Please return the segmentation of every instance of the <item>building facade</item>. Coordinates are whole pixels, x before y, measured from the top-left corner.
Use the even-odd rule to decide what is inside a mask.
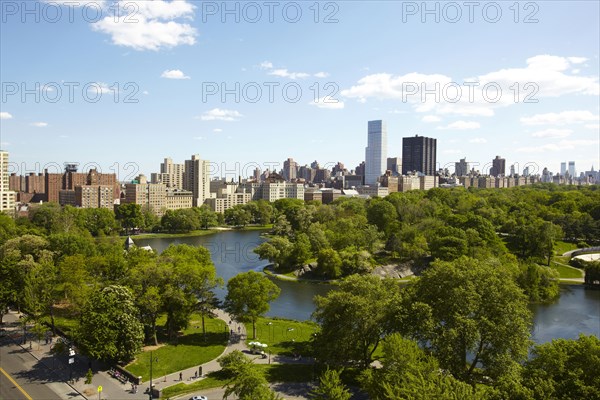
[[[385,173],[387,166],[387,127],[383,120],[375,120],[373,121],[368,121],[368,144],[365,150],[365,185],[375,185],[380,177]]]
[[[506,162],[505,159],[500,157],[501,156],[496,156],[492,161],[492,166],[490,170],[490,175],[493,176],[504,176],[505,174],[505,166]]]
[[[5,151],[0,151],[0,212],[4,212],[13,213],[15,210],[16,192],[9,189],[9,174],[8,169],[9,157],[9,153]]]
[[[184,189],[192,192],[193,196],[193,207],[199,207],[204,203],[206,199],[210,198],[210,168],[209,161],[200,159],[199,155],[192,155],[191,160],[185,160],[185,169],[183,183]]]
[[[403,138],[402,167],[402,174],[406,175],[411,172],[417,172],[426,175],[436,175],[437,151],[437,139],[424,137],[416,135],[417,136]]]

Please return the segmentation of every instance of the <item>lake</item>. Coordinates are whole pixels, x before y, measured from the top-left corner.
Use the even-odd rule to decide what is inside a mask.
[[[544,305],[531,305],[530,307],[534,314],[533,340],[537,343],[544,343],[556,338],[576,339],[580,333],[593,334],[600,337],[600,291],[587,290],[581,285],[561,285],[561,298],[552,304]],[[269,262],[261,260],[253,253],[253,249],[265,240],[258,231],[225,231],[204,236],[173,238],[154,238],[148,239],[134,238],[135,243],[139,246],[149,245],[160,253],[171,244],[187,244],[195,246],[203,245],[210,251],[218,275],[224,279],[225,283],[236,274],[250,270],[261,271]],[[317,295],[324,295],[333,288],[331,285],[302,283],[273,280],[282,289],[279,298],[273,302],[267,315],[298,320],[308,320],[314,310],[313,297]],[[226,294],[226,289],[218,289],[217,294],[222,301]]]

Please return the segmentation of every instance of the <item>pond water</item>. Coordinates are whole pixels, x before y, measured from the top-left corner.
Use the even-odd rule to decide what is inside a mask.
[[[544,343],[556,338],[576,339],[580,333],[593,334],[600,337],[600,291],[587,290],[582,286],[562,286],[560,299],[556,302],[548,305],[531,305],[534,316],[533,340],[537,343]],[[171,244],[187,244],[196,246],[201,245],[209,249],[218,274],[226,282],[238,273],[251,270],[262,271],[267,262],[259,259],[252,250],[265,240],[258,231],[225,231],[204,236],[175,238],[158,238],[148,239],[134,238],[135,243],[139,246],[149,245],[160,253]],[[314,310],[313,297],[317,295],[325,295],[334,286],[323,284],[311,284],[273,280],[282,289],[279,298],[273,302],[267,315],[298,320],[308,320]],[[227,289],[218,289],[217,294],[220,299],[224,299]]]

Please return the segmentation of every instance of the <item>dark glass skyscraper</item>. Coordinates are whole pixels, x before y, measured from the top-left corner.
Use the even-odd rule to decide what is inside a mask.
[[[403,138],[402,161],[402,175],[414,171],[420,172],[426,175],[435,175],[436,169],[437,139],[424,137],[416,135],[417,136]]]

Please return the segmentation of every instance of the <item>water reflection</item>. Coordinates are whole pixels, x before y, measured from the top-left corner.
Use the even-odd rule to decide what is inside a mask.
[[[583,286],[562,286],[560,299],[555,303],[547,305],[531,305],[534,316],[533,340],[538,343],[544,343],[556,338],[576,339],[580,332],[600,336],[600,291],[585,290]],[[252,270],[261,271],[267,262],[260,260],[252,250],[265,240],[258,231],[224,231],[217,234],[195,237],[156,239],[134,239],[137,245],[149,245],[161,253],[170,243],[177,244],[183,243],[196,246],[201,245],[209,249],[217,272],[226,282],[238,273]],[[314,304],[312,300],[315,295],[324,295],[333,288],[329,285],[317,284],[304,284],[275,280],[274,281],[281,289],[280,297],[271,304],[271,309],[267,315],[302,320],[310,319],[311,314],[314,310]],[[217,294],[221,300],[226,296],[226,289],[218,289]]]

